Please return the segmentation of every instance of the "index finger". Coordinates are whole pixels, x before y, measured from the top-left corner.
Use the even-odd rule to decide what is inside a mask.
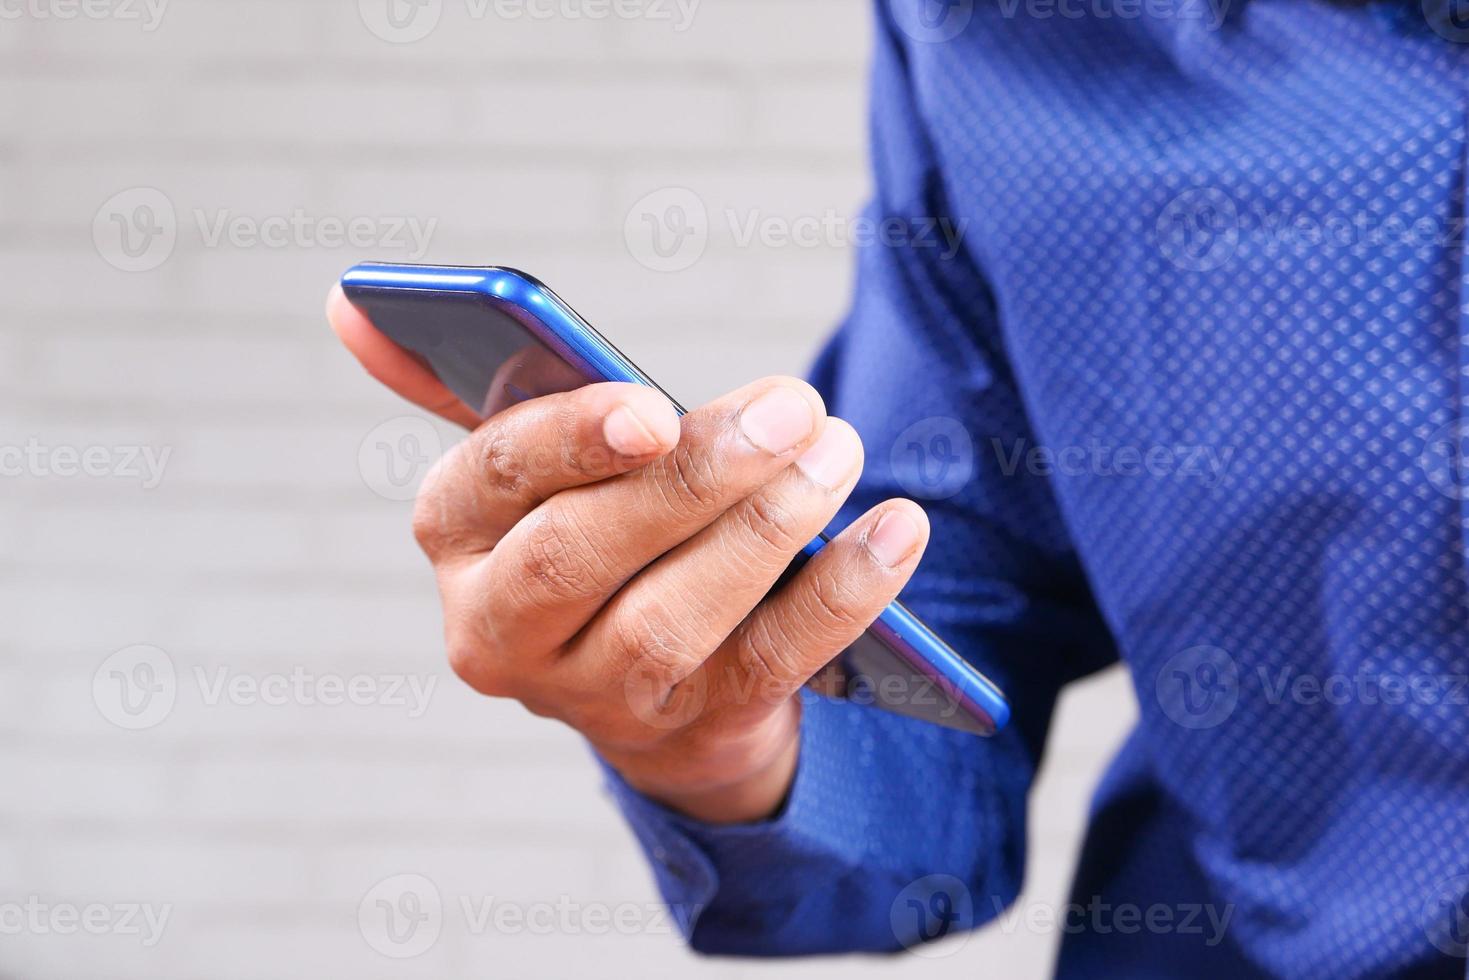
[[[607,479],[640,467],[672,449],[680,441],[680,422],[672,403],[656,389],[632,383],[605,382],[531,399],[496,413],[442,459],[422,482],[415,510],[415,529],[419,542],[431,558],[468,557],[491,550],[510,529],[545,500],[562,491]]]

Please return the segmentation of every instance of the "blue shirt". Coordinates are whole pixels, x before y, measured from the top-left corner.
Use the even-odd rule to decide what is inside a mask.
[[[1332,6],[1306,0],[1029,0],[880,1],[871,97],[877,240],[861,248],[855,305],[814,371],[831,407],[862,432],[869,466],[845,518],[893,494],[919,497],[933,518],[932,546],[904,600],[1011,695],[1014,723],[989,741],[854,705],[807,697],[798,776],[783,812],[764,824],[717,828],[681,818],[612,783],[693,946],[711,952],[772,955],[895,948],[997,917],[1020,889],[1026,850],[1026,799],[1060,687],[1121,657],[1136,686],[1141,719],[1099,788],[1063,932],[1061,977],[1465,977],[1469,921],[1469,573],[1465,563],[1469,378],[1464,237],[1467,62],[1456,20],[1427,21],[1417,5]]]

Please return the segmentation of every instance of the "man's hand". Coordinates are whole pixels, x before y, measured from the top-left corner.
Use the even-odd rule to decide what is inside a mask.
[[[928,538],[923,510],[907,500],[887,501],[849,527],[774,594],[769,591],[797,553],[830,521],[859,478],[862,444],[848,423],[828,417],[818,393],[799,379],[767,378],[733,392],[679,418],[663,395],[645,386],[607,383],[524,402],[484,421],[433,469],[419,492],[414,532],[438,574],[450,662],[459,676],[481,693],[518,699],[535,713],[560,719],[578,730],[632,786],[667,805],[708,822],[740,822],[766,817],[784,800],[796,768],[801,686],[863,631],[910,578]],[[334,327],[372,373],[420,403],[460,422],[475,417],[382,337],[335,291],[328,309]]]

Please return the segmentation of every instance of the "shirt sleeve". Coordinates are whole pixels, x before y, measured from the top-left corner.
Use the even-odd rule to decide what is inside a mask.
[[[862,706],[805,694],[797,776],[782,812],[768,822],[716,827],[685,818],[641,796],[608,770],[611,789],[649,857],[659,886],[689,942],[703,952],[772,955],[897,949],[986,921],[998,915],[1020,890],[1026,837],[1025,802],[1061,686],[1116,659],[1108,632],[1094,604],[1046,480],[1013,463],[1034,444],[1018,385],[1006,360],[995,302],[977,259],[962,246],[962,224],[948,216],[943,176],[923,129],[898,37],[881,2],[872,91],[873,163],[878,194],[866,212],[853,310],[820,357],[812,377],[833,412],[855,425],[868,452],[864,476],[836,526],[892,495],[917,498],[928,511],[934,528],[928,553],[902,599],[933,629],[1005,690],[1014,708],[1010,727],[988,740]]]

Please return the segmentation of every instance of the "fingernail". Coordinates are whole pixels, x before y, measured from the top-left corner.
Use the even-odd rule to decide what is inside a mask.
[[[918,547],[921,535],[920,528],[904,510],[894,509],[884,514],[867,538],[867,548],[880,564],[890,568],[898,566]]]
[[[604,418],[604,436],[610,448],[620,454],[628,456],[640,456],[652,453],[662,448],[663,444],[645,423],[627,405],[619,405]]]
[[[818,441],[803,453],[796,464],[809,478],[819,485],[831,489],[841,486],[856,467],[860,454],[860,442],[855,432],[844,424],[829,422]]]
[[[769,390],[744,407],[739,418],[740,429],[747,439],[759,448],[776,455],[788,452],[809,436],[814,427],[814,414],[810,402],[791,387],[778,386]]]

